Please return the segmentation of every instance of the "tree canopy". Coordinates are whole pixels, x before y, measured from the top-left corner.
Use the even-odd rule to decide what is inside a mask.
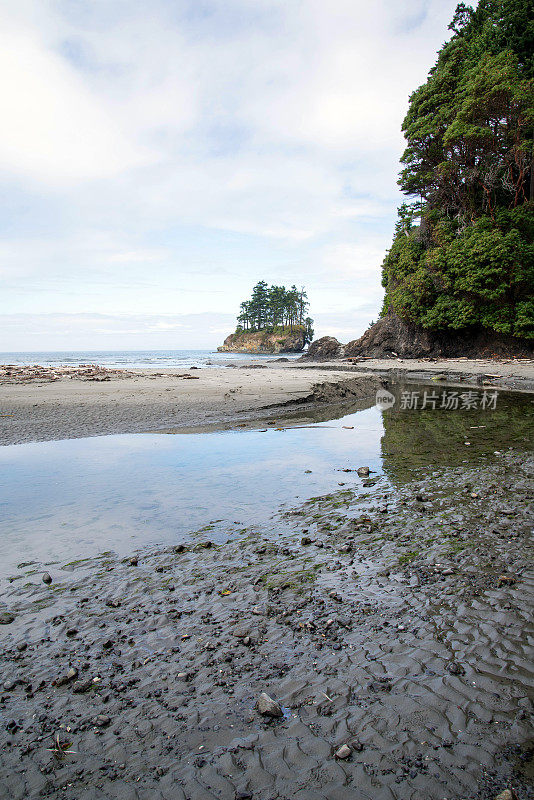
[[[451,23],[452,37],[442,48],[425,84],[413,92],[403,126],[407,145],[403,155],[399,186],[411,200],[400,207],[393,244],[383,263],[383,284],[386,290],[383,313],[390,309],[401,317],[430,329],[482,329],[534,339],[534,185],[533,162],[534,102],[534,9],[532,0],[481,0],[476,10],[460,3]]]
[[[303,286],[300,290],[294,285],[288,290],[284,286],[270,285],[262,280],[255,285],[250,299],[241,303],[240,312],[237,319],[238,325],[237,332],[248,330],[252,331],[271,330],[282,327],[287,327],[291,330],[298,328],[304,328],[306,341],[311,341],[313,337],[313,320],[306,315],[309,307],[306,291]]]

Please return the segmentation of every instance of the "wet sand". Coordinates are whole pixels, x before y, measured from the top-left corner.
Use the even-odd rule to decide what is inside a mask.
[[[3,594],[0,631],[3,687],[0,693],[0,796],[15,800],[45,798],[169,800],[425,800],[491,800],[510,786],[521,800],[532,798],[532,601],[534,589],[531,540],[533,460],[525,454],[512,452],[499,454],[483,467],[412,470],[412,478],[395,490],[383,477],[361,477],[367,490],[362,496],[343,486],[334,494],[313,499],[278,516],[268,528],[246,527],[221,544],[210,543],[208,531],[199,533],[196,542],[163,549],[144,549],[122,561],[111,553],[64,565],[22,564]],[[280,704],[283,717],[263,717],[254,706],[262,691]],[[53,581],[47,586],[42,579],[45,568]]]
[[[420,383],[435,381],[450,385],[485,387],[534,391],[534,364],[528,361],[406,360],[363,360],[354,365],[345,361],[323,363],[299,362],[255,364],[252,358],[250,365],[232,368],[223,367],[185,371],[171,370],[163,372],[104,370],[98,368],[81,377],[76,369],[37,371],[31,379],[19,379],[0,366],[0,445],[100,435],[197,427],[224,427],[231,423],[274,415],[299,404],[311,406],[374,396],[382,379]]]
[[[374,396],[379,381],[369,377],[360,378],[342,371],[306,369],[293,370],[274,365],[264,368],[217,368],[153,373],[109,371],[88,379],[81,378],[76,373],[46,380],[35,379],[22,381],[0,374],[0,445],[122,433],[131,433],[229,422],[265,415],[265,409],[281,409],[289,405]]]

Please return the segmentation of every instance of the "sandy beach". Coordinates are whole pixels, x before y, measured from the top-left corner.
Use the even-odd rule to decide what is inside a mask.
[[[449,360],[438,361],[397,359],[350,364],[345,362],[311,363],[257,364],[230,369],[225,367],[184,371],[170,370],[165,372],[106,370],[83,376],[72,368],[28,373],[31,377],[8,374],[10,370],[0,367],[0,445],[120,433],[127,433],[230,424],[281,413],[291,407],[322,404],[374,396],[381,380],[428,382],[436,379],[454,385],[499,387],[505,389],[534,390],[534,365],[530,362],[508,362]]]
[[[415,800],[532,800],[532,554],[532,363],[458,362],[293,363],[153,373],[87,368],[4,370],[0,375],[2,445],[41,441],[35,481],[22,470],[35,446],[6,448],[12,490],[22,479],[26,495],[4,506],[28,537],[24,552],[0,581],[0,798],[19,800]],[[375,390],[386,385],[399,394],[404,387],[498,388],[505,394],[494,411],[389,413],[375,408]],[[99,449],[93,462],[88,447],[105,444],[105,439],[53,442],[115,433],[218,430],[245,429],[214,437],[150,437],[137,478],[127,449],[103,472],[110,451]],[[231,486],[246,495],[253,461],[262,473],[261,494],[274,473],[272,508],[261,519],[256,505],[243,515],[238,501],[225,516],[217,499]],[[172,506],[191,463],[184,457],[186,442],[197,450],[210,438],[221,440],[220,460],[202,462],[181,506]],[[67,541],[66,558],[35,556],[31,535]],[[204,497],[195,479],[208,486],[210,523],[193,528],[191,509]],[[130,468],[137,484],[114,516],[91,501],[93,491],[112,509],[125,498],[121,475]],[[230,465],[227,436],[252,453],[251,461]],[[96,518],[104,526],[106,547],[85,551]],[[66,471],[58,472],[57,449],[82,447]],[[291,428],[297,408],[323,424],[321,441],[311,423]],[[294,477],[292,501],[279,508],[280,484],[288,472]],[[153,519],[163,520],[169,535],[146,542]],[[320,493],[307,488],[316,478],[334,488]],[[295,441],[305,446],[305,460],[295,461]],[[169,441],[181,445],[178,459],[168,450]],[[153,453],[164,448],[163,468]],[[133,537],[135,523],[143,528],[140,540]]]

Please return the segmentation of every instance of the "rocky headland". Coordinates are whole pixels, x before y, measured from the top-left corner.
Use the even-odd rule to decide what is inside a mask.
[[[368,328],[362,336],[345,344],[340,343],[335,337],[326,336],[312,342],[303,358],[312,361],[330,360],[340,358],[393,358],[397,357],[408,358],[453,358],[457,357],[478,358],[510,357],[529,358],[534,357],[534,341],[499,334],[489,331],[480,331],[476,333],[452,333],[444,331],[431,331],[402,319],[395,314],[390,312]]]
[[[306,343],[304,328],[271,331],[266,330],[237,332],[229,335],[221,346],[217,347],[218,352],[233,352],[253,354],[268,353],[266,354],[295,353],[302,352]]]

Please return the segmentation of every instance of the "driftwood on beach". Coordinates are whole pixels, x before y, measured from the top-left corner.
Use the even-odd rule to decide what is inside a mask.
[[[67,377],[83,380],[105,381],[110,380],[111,376],[118,377],[125,377],[133,374],[121,369],[111,369],[94,364],[84,364],[73,366],[62,365],[53,367],[34,364],[30,365],[19,365],[5,364],[0,366],[0,382],[20,382],[41,381],[53,382]]]

